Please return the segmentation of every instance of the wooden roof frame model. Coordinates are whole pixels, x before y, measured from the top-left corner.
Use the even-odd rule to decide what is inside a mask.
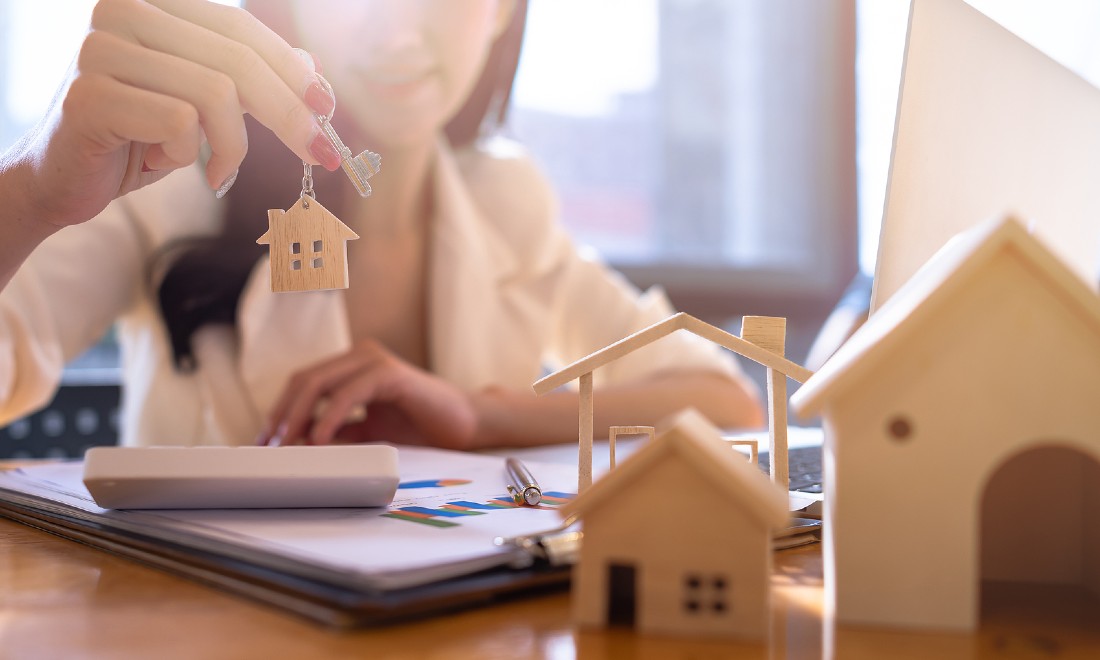
[[[593,403],[592,398],[593,383],[592,374],[598,368],[615,361],[678,330],[686,330],[767,368],[769,427],[772,479],[787,491],[789,482],[787,467],[787,412],[786,377],[804,384],[813,372],[783,357],[785,318],[744,316],[741,337],[681,312],[624,338],[535,382],[532,389],[540,396],[579,378],[579,455],[578,494],[592,484]]]
[[[718,428],[690,407],[660,422],[657,435],[594,485],[558,509],[564,519],[585,519],[585,537],[574,569],[572,607],[574,621],[581,626],[600,627],[617,623],[609,619],[609,603],[615,599],[613,581],[608,579],[608,561],[638,565],[636,587],[629,589],[632,601],[636,595],[634,626],[641,633],[731,637],[766,640],[769,633],[769,601],[773,535],[790,521],[788,494],[725,443]],[[700,616],[699,612],[687,612],[674,590],[682,576],[718,572],[731,579],[715,597],[723,600],[721,615]],[[722,515],[722,535],[707,523]],[[637,525],[639,518],[646,521],[640,530]]]
[[[788,498],[737,452],[730,451],[721,438],[720,431],[696,410],[688,408],[661,423],[652,441],[646,443],[593,487],[560,507],[559,514],[564,519],[582,515],[621,491],[620,486],[642,475],[648,468],[675,453],[684,456],[700,475],[712,482],[715,487],[729,495],[731,502],[743,503],[745,510],[758,520],[763,527],[778,529],[786,525],[790,517]]]

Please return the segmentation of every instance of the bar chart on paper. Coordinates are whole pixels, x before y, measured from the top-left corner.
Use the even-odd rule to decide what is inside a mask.
[[[123,536],[139,539],[133,556],[144,558],[160,544],[171,544],[169,559],[174,563],[181,552],[228,560],[234,568],[244,564],[292,576],[294,581],[323,579],[340,588],[379,590],[405,589],[512,564],[523,550],[496,545],[495,538],[534,534],[560,525],[559,506],[569,500],[578,475],[574,466],[551,463],[530,463],[532,471],[546,491],[541,506],[517,506],[504,493],[509,482],[503,459],[493,456],[417,447],[401,447],[397,459],[403,487],[396,490],[393,502],[385,507],[158,510],[154,511],[106,510],[95,505],[82,481],[83,463],[46,464],[0,474],[0,510],[35,511],[34,516],[54,516],[58,510],[65,522],[50,523],[79,531],[81,540],[106,531],[105,538],[113,545]],[[206,563],[195,563],[206,577],[210,569]]]
[[[398,486],[398,489],[446,488],[471,484],[471,480],[467,479],[450,478],[448,479],[431,479],[401,482]]]
[[[456,527],[461,524],[460,520],[465,517],[484,515],[494,512],[512,509],[551,509],[561,505],[573,498],[575,494],[556,491],[543,492],[541,504],[535,507],[517,505],[509,495],[502,495],[485,502],[477,502],[462,500],[450,501],[436,507],[416,506],[402,506],[393,508],[382,517],[418,523],[441,528]]]

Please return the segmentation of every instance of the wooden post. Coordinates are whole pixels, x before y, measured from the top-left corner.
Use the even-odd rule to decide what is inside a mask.
[[[591,371],[581,375],[579,379],[579,443],[578,466],[578,495],[584,492],[592,483],[593,414],[593,375]]]
[[[770,450],[770,473],[773,481],[785,490],[789,490],[788,444],[787,431],[787,375],[772,368],[767,368],[768,407]],[[742,338],[781,357],[785,354],[785,331],[786,319],[781,317],[744,316],[742,327]]]
[[[787,376],[770,368],[767,373],[769,429],[771,451],[770,462],[770,472],[773,482],[780,486],[785,490],[789,490],[789,471],[787,423]]]

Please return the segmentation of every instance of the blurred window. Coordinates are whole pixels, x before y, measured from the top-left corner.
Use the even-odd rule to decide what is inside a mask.
[[[561,198],[563,220],[577,240],[592,246],[639,284],[663,283],[674,294],[716,312],[761,301],[835,300],[855,270],[856,244],[854,40],[854,0],[598,0],[531,0],[527,35],[515,90],[511,124],[515,135],[530,147],[551,177]]]
[[[855,21],[853,0],[530,0],[528,31],[516,84],[511,122],[514,134],[528,145],[550,175],[562,199],[563,220],[579,242],[595,248],[640,285],[663,283],[678,299],[691,299],[714,312],[763,300],[783,305],[803,300],[834,302],[855,269],[856,255],[854,56]],[[86,29],[93,0],[0,0],[0,147],[10,145],[43,114]]]

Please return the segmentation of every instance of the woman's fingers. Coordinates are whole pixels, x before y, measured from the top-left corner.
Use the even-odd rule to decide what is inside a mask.
[[[172,15],[220,34],[230,39],[247,45],[264,59],[275,73],[279,75],[290,89],[304,97],[305,87],[313,82],[314,67],[312,60],[306,61],[284,40],[261,23],[246,11],[234,7],[191,0],[149,0],[151,4]],[[316,110],[324,115],[328,113],[323,110]]]
[[[373,361],[381,356],[376,353],[351,352],[330,360],[292,376],[270,415],[268,429],[275,444],[297,441],[303,437],[307,428],[313,423],[313,418],[319,404],[336,387],[359,372],[371,369]]]
[[[85,220],[99,213],[110,200],[162,177],[163,173],[142,171],[142,162],[153,150],[149,145],[161,145],[156,152],[164,163],[193,162],[198,153],[202,130],[194,107],[176,98],[127,85],[107,75],[91,74],[75,77],[59,107],[61,119],[34,138],[41,141],[39,187],[35,193],[49,222],[64,225]],[[55,194],[57,190],[76,191],[80,194]]]
[[[234,82],[229,76],[182,58],[142,47],[108,32],[96,31],[87,36],[77,60],[78,70],[82,72],[105,72],[122,83],[182,100],[194,107],[212,153],[206,169],[213,188],[235,172],[247,152],[247,136]],[[147,156],[144,164],[149,168],[157,170],[176,168],[193,162],[180,160],[187,155],[180,144],[156,144]]]
[[[314,444],[329,444],[348,422],[355,410],[361,406],[368,406],[373,416],[387,411],[400,417],[405,428],[401,438],[388,438],[390,442],[416,438],[436,445],[459,449],[470,447],[477,427],[476,413],[467,396],[454,387],[441,380],[396,359],[378,361],[371,369],[361,371],[329,387],[324,410],[313,420],[308,440]]]
[[[378,368],[359,373],[353,377],[345,380],[330,390],[325,408],[313,422],[309,437],[311,443],[320,445],[331,443],[337,433],[347,422],[356,408],[379,400],[380,390],[385,388],[387,379],[396,376],[392,366]],[[382,395],[381,400],[389,399]]]
[[[171,157],[186,162],[192,162],[197,154],[201,129],[198,116],[192,105],[173,97],[126,85],[106,75],[79,76],[72,84],[64,104],[65,112],[70,114],[84,126],[83,135],[92,143],[88,151],[91,156],[106,155],[131,142],[171,145]]]
[[[366,426],[377,427],[374,421],[384,422],[386,409],[402,420],[403,439],[415,438],[453,448],[469,448],[477,429],[477,415],[467,395],[451,385],[395,357],[376,341],[366,340],[356,345],[349,352],[293,375],[272,412],[267,430],[260,438],[260,444],[283,444],[306,440],[315,444],[329,444],[348,423],[353,411],[362,406],[374,411],[366,422]],[[326,406],[318,412],[318,404],[323,401]],[[383,414],[377,421],[373,419],[374,414]]]
[[[323,163],[314,153],[321,153],[317,140],[324,140],[311,108],[305,102],[305,90],[314,78],[312,67],[271,31],[243,11],[203,2],[173,2],[161,0],[151,4],[132,0],[108,0],[99,4],[93,14],[93,28],[110,32],[143,47],[185,60],[225,75],[232,81],[240,107],[254,116],[269,128],[303,160],[333,169],[339,166],[339,161],[330,157]],[[221,174],[233,172],[237,166],[227,155],[217,166],[226,172],[208,172],[211,186],[216,187],[224,178]],[[222,93],[221,84],[214,82],[214,95]]]

